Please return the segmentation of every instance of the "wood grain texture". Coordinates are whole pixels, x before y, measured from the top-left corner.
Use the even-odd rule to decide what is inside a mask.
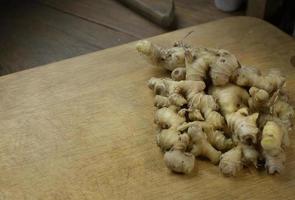
[[[165,72],[150,65],[135,52],[134,43],[124,45],[28,70],[0,77],[0,199],[75,199],[189,199],[295,199],[295,142],[293,141],[287,152],[286,172],[279,176],[268,176],[265,171],[259,172],[252,168],[246,169],[236,178],[226,178],[220,174],[218,168],[206,161],[197,161],[197,167],[191,175],[186,176],[170,173],[164,165],[162,154],[156,145],[153,123],[153,95],[146,85],[147,80],[153,76],[159,77],[165,75]],[[224,48],[229,50],[237,56],[243,65],[254,65],[261,69],[279,67],[288,77],[287,87],[293,106],[295,102],[295,69],[290,62],[290,58],[295,55],[295,43],[293,39],[270,25],[254,18],[235,17],[200,25],[150,38],[154,42],[167,46],[180,39],[190,31],[195,31],[186,41],[193,45]]]
[[[100,0],[96,1],[90,0],[65,0],[61,1],[55,0],[38,0],[38,2],[69,14],[71,14],[92,22],[130,35],[138,38],[153,36],[153,35],[163,33],[165,30],[136,13],[131,10],[115,0]]]
[[[0,7],[0,59],[0,75],[18,71],[43,64],[52,62],[84,54],[103,49],[136,40],[139,38],[96,24],[92,23],[74,16],[69,15],[43,5],[29,1],[22,2],[18,1],[17,2],[7,3]]]
[[[0,75],[3,75],[45,64],[111,47],[121,44],[166,32],[168,31],[161,28],[121,4],[115,0],[62,0],[1,0],[0,10]],[[185,27],[229,16],[235,15],[238,13],[224,13],[218,10],[214,7],[213,0],[197,0],[193,1],[189,0],[180,0],[176,2],[176,12],[178,16],[178,20],[177,27]],[[149,4],[152,8],[161,11],[165,11],[165,1],[147,0],[143,1]]]
[[[57,9],[72,14],[99,24],[105,25],[117,30],[138,36],[140,38],[153,36],[168,31],[149,21],[143,17],[124,6],[120,4],[115,0],[99,0],[95,1],[91,0],[66,0],[62,1],[56,0],[38,0],[39,2]],[[215,7],[213,0],[207,1],[209,0],[175,0],[175,9],[177,20],[177,24],[174,28],[180,28],[199,24],[226,17],[237,15],[244,15],[243,11],[228,13],[220,11]],[[163,10],[165,2],[159,3],[159,1],[153,0],[144,0],[144,4],[145,2],[155,9]]]

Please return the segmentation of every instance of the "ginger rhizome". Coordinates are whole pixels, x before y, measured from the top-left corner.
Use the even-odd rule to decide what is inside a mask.
[[[184,56],[186,48],[185,46],[179,45],[174,46],[176,47],[168,48],[163,48],[159,46],[148,41],[144,40],[145,41],[140,41],[136,44],[136,48],[138,52],[147,57],[147,59],[151,61],[151,63],[155,65],[166,69],[170,71],[180,67],[185,67],[185,60]]]
[[[203,132],[201,127],[197,126],[193,126],[188,128],[188,135],[190,136],[192,145],[191,153],[196,156],[203,156],[208,158],[212,163],[216,164],[218,163],[220,158],[221,152],[216,150],[209,142],[205,133]]]
[[[148,83],[148,86],[152,89],[153,89],[155,94],[163,96],[168,97],[169,103],[173,105],[180,106],[184,106],[182,105],[187,104],[188,100],[193,98],[195,94],[205,89],[205,83],[201,81],[174,81],[170,79],[151,78]]]
[[[186,134],[179,134],[179,138],[175,141],[173,141],[173,144],[171,148],[165,152],[164,156],[164,160],[167,167],[171,170],[178,173],[183,173],[187,174],[191,172],[193,170],[195,163],[195,156],[191,153],[186,151],[190,141],[189,136]]]
[[[195,122],[183,123],[182,125],[178,126],[178,130],[182,132],[187,130],[188,128],[193,127],[201,127],[202,131],[203,132],[204,132],[208,141],[212,146],[218,150],[223,151],[227,150],[233,147],[233,142],[231,138],[228,138],[225,136],[223,131],[217,130],[209,123],[205,121],[193,121]]]
[[[266,91],[270,93],[281,88],[284,84],[285,83],[285,79],[278,71],[272,70],[267,74],[266,75],[262,75],[260,71],[256,69],[251,67],[247,67],[243,66],[244,67],[239,68],[237,74],[235,82],[237,85],[242,86],[254,87],[265,90]]]
[[[283,139],[285,134],[288,134],[286,129],[281,125],[277,123],[274,121],[267,121],[263,129],[262,134],[261,144],[266,161],[266,162],[265,166],[270,174],[272,174],[276,172],[280,173],[283,169],[284,168],[285,156],[284,150],[285,146],[283,144]]]
[[[189,80],[198,80],[198,81],[206,79],[208,73],[210,77],[213,85],[224,85],[228,83],[232,79],[234,75],[236,70],[241,66],[236,58],[236,57],[229,53],[228,51],[224,50],[202,48],[198,48],[192,50],[188,49],[185,51],[186,79]]]
[[[156,109],[154,121],[157,126],[156,133],[156,142],[164,154],[164,163],[173,172],[188,174],[194,170],[196,158],[202,157],[219,166],[220,172],[227,176],[237,175],[245,167],[260,167],[263,160],[265,168],[269,174],[279,173],[283,171],[286,158],[286,149],[289,144],[289,134],[293,127],[293,120],[295,115],[293,107],[288,103],[288,99],[285,89],[287,79],[276,70],[270,70],[264,74],[254,67],[241,66],[236,56],[226,50],[200,47],[193,47],[182,42],[177,42],[170,48],[160,46],[145,40],[136,44],[137,51],[154,65],[172,72],[170,77],[151,78],[148,82],[148,87],[153,90],[155,96],[154,105]]]

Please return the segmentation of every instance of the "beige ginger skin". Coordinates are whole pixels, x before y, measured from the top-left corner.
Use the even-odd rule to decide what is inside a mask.
[[[221,129],[225,126],[225,122],[224,117],[218,112],[219,107],[215,100],[214,100],[213,96],[204,94],[205,93],[197,93],[199,94],[195,94],[192,98],[188,99],[188,105],[190,110],[189,113],[191,120],[198,119],[196,111],[200,111],[205,120],[209,123],[216,129]]]
[[[256,122],[259,114],[255,113],[250,115],[247,106],[249,96],[248,91],[238,86],[232,84],[228,84],[228,85],[220,87],[212,87],[210,92],[217,100],[220,106],[221,113],[225,116],[229,130],[232,132],[234,141],[240,141],[244,143],[256,143],[258,131],[259,131]]]
[[[191,137],[192,147],[191,153],[196,156],[202,156],[207,158],[214,164],[218,164],[221,154],[221,152],[216,150],[209,142],[205,133],[203,132],[201,127],[197,126],[193,126],[188,128],[188,135]]]
[[[164,159],[166,166],[171,170],[175,172],[182,173],[189,173],[193,170],[194,166],[195,158],[192,153],[186,152],[187,147],[189,144],[189,137],[186,133],[182,133],[176,128],[185,122],[185,118],[182,114],[178,112],[177,106],[170,106],[168,107],[164,107],[157,110],[155,114],[155,120],[154,120],[158,127],[159,131],[156,137],[157,139],[157,143],[161,150],[165,152]]]
[[[177,129],[178,126],[182,125],[185,121],[185,117],[177,112],[177,107],[173,106],[169,106],[171,107],[164,107],[156,111],[155,116],[154,122],[158,127],[158,133],[156,137],[158,146],[164,151],[166,151],[173,147],[173,145],[177,143],[178,141],[179,140],[186,136],[185,134],[181,134]]]
[[[219,168],[222,173],[227,176],[235,176],[242,168],[243,167],[242,162],[242,147],[243,146],[239,145],[237,146],[223,154],[222,153],[221,159],[219,164]]]
[[[226,119],[228,126],[229,130],[231,130],[233,135],[232,134],[233,139],[235,142],[240,141],[243,143],[248,144],[255,144],[257,141],[257,135],[259,131],[258,126],[257,128],[256,122],[258,118],[258,113],[256,113],[249,115],[248,110],[247,108],[242,108],[235,112],[228,115],[227,115]]]
[[[258,111],[266,112],[264,111],[268,109],[269,109],[270,103],[270,96],[268,92],[262,89],[257,88],[255,87],[251,87],[249,90],[250,97],[248,100],[249,109],[253,112]]]
[[[269,174],[282,173],[286,158],[285,151],[289,143],[289,133],[292,129],[295,114],[293,107],[289,104],[285,89],[286,79],[278,71],[272,70],[266,73],[262,73],[254,67],[241,66],[237,58],[227,50],[189,46],[182,42],[177,42],[170,48],[164,48],[143,39],[136,44],[136,50],[154,65],[167,70],[171,72],[171,78],[152,78],[148,81],[148,85],[155,95],[154,104],[156,111],[154,121],[157,126],[156,142],[164,153],[164,163],[172,172],[189,174],[194,170],[196,157],[206,157],[214,164],[219,164],[220,172],[227,176],[235,176],[245,167],[260,167],[261,159],[265,160],[265,168]]]
[[[281,149],[283,139],[284,131],[280,126],[280,125],[273,121],[268,121],[265,125],[263,129],[262,134],[261,145],[265,152],[268,152],[268,154],[273,155],[277,155],[282,151],[282,147]]]
[[[281,173],[284,168],[285,157],[284,148],[285,146],[283,145],[284,141],[284,135],[288,134],[286,129],[280,124],[274,121],[267,121],[263,129],[262,136],[261,144],[266,161],[265,166],[268,171],[270,174],[274,174],[276,172]]]
[[[179,81],[179,82],[168,79],[152,78],[151,78],[148,83],[149,88],[153,89],[155,94],[168,97],[170,103],[173,104],[177,106],[182,106],[187,103],[187,99],[191,99],[193,96],[199,92],[203,91],[205,88],[205,83],[201,81]]]
[[[181,137],[173,146],[170,150],[165,152],[164,157],[164,161],[167,167],[174,172],[187,174],[189,173],[193,170],[195,163],[195,157],[192,153],[188,152],[186,152],[186,149],[189,144],[189,136],[185,135],[185,137]]]
[[[179,125],[178,130],[182,132],[187,130],[188,128],[193,127],[201,128],[204,133],[206,134],[206,138],[211,145],[218,150],[221,151],[227,150],[233,147],[233,143],[231,138],[226,138],[223,132],[219,130],[214,129],[214,127],[209,123],[205,121],[193,121],[195,122],[183,123],[180,127]]]
[[[170,48],[163,48],[150,42],[146,40],[142,40],[144,41],[140,41],[136,44],[136,48],[138,52],[142,54],[150,60],[152,64],[153,64],[162,68],[172,71],[177,68],[185,67],[184,53],[186,48],[183,46],[177,46]]]
[[[209,92],[217,101],[220,106],[220,110],[223,115],[225,116],[232,113],[236,112],[239,109],[247,106],[248,98],[249,100],[249,95],[247,91],[243,88],[240,87],[233,84],[227,84],[227,85],[219,87],[214,87],[214,86],[210,88]]]
[[[257,150],[251,145],[247,145],[240,143],[238,145],[230,150],[223,154],[222,154],[219,166],[220,171],[226,176],[234,176],[244,167],[242,166],[247,166],[252,165],[257,166],[257,161],[259,154]]]
[[[178,68],[174,69],[171,73],[171,76],[172,80],[178,81],[185,80],[186,78],[186,69],[184,68]]]
[[[194,80],[198,81],[205,80],[208,72],[209,72],[213,85],[219,86],[227,84],[234,75],[234,72],[241,66],[236,58],[236,57],[231,54],[227,51],[222,49],[217,49],[200,48],[192,50],[186,50],[185,53],[186,76],[186,80]]]
[[[246,67],[244,66],[240,68],[239,67],[238,72],[235,81],[236,84],[240,86],[245,86],[254,87],[265,90],[269,93],[271,93],[278,89],[280,89],[285,83],[285,79],[284,77],[280,75],[280,72],[273,70],[268,73],[269,74],[263,75],[262,75],[260,71],[256,69],[251,67]]]

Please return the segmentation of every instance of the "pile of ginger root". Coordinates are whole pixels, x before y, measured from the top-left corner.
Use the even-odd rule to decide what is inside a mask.
[[[145,40],[136,43],[136,50],[151,63],[156,66],[171,71],[171,78],[151,78],[148,82],[148,87],[154,92],[155,98],[154,105],[156,109],[154,120],[156,127],[156,142],[164,154],[164,162],[172,172],[188,174],[194,170],[196,157],[206,158],[212,163],[219,166],[220,171],[227,176],[235,176],[242,168],[253,166],[257,168],[265,168],[269,174],[281,173],[284,168],[285,156],[285,150],[289,143],[288,135],[292,128],[294,113],[293,107],[289,104],[285,89],[286,83],[285,77],[281,75],[279,71],[273,70],[263,74],[258,69],[251,67],[241,66],[236,57],[226,50],[200,47],[194,48],[182,42],[177,42],[170,48],[164,48]]]

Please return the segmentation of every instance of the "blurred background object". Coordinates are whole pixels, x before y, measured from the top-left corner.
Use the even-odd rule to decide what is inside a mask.
[[[230,12],[238,10],[244,2],[244,0],[215,0],[215,4],[217,8],[221,10],[226,12]]]
[[[139,14],[145,17],[151,21],[165,28],[171,27],[174,21],[175,17],[174,0],[163,0],[159,1],[139,0],[118,0],[128,7],[129,7]]]

